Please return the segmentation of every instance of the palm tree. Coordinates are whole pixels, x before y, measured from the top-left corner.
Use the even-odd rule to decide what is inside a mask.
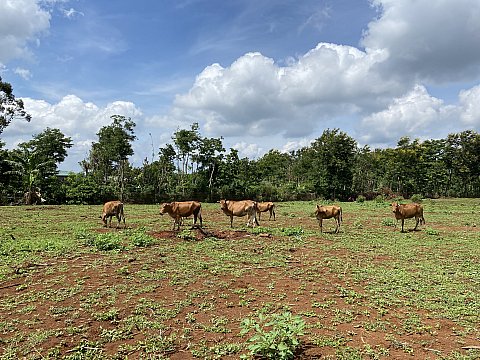
[[[10,153],[10,159],[4,161],[12,168],[5,173],[16,176],[17,176],[21,179],[22,187],[25,192],[25,204],[28,205],[38,202],[40,197],[38,191],[39,190],[37,186],[40,180],[45,178],[50,175],[54,174],[55,164],[54,160],[49,160],[45,161],[36,151],[31,151],[26,147],[22,147],[15,150]]]

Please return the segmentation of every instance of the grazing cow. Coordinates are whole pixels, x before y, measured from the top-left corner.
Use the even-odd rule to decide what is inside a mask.
[[[252,227],[259,224],[256,217],[257,209],[257,203],[251,200],[243,200],[239,201],[225,200],[220,200],[220,205],[221,209],[226,215],[230,217],[231,223],[231,227],[233,227],[233,217],[235,216],[242,217],[246,215],[248,216],[247,227],[251,224]]]
[[[416,223],[414,230],[416,230],[419,224],[425,224],[425,220],[423,216],[423,206],[417,203],[405,204],[400,204],[397,202],[391,203],[393,213],[394,213],[396,220],[395,228],[397,226],[398,220],[402,219],[402,232],[404,232],[404,220],[406,219],[415,217]]]
[[[121,221],[123,218],[124,228],[126,227],[125,222],[125,218],[123,208],[123,203],[120,201],[108,201],[110,202],[106,202],[103,206],[102,217],[101,217],[104,224],[104,227],[107,227],[107,218],[110,218],[109,225],[108,227],[112,227],[111,226],[112,217],[114,216],[118,219],[118,223],[116,228],[118,229]]]
[[[272,217],[273,214],[273,220],[275,220],[275,210],[274,212],[275,204],[272,202],[261,202],[257,203],[257,212],[258,220],[260,220],[261,211],[262,212],[270,211],[269,212],[270,214],[269,221]]]
[[[321,232],[323,232],[323,219],[327,219],[334,218],[336,222],[336,226],[335,233],[338,233],[342,220],[342,208],[339,206],[334,205],[330,206],[317,205],[316,209],[315,214],[316,217],[319,222],[319,227],[320,225]]]
[[[195,226],[197,222],[197,217],[200,221],[200,227],[202,227],[201,203],[194,201],[186,201],[182,202],[178,202],[162,203],[160,210],[160,215],[167,213],[174,219],[173,229],[174,231],[177,224],[177,229],[180,230],[180,226],[182,223],[182,218],[191,216],[193,213],[194,219],[193,226]]]

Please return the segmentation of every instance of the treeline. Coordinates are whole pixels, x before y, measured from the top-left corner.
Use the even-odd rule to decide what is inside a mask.
[[[133,154],[132,143],[135,139],[135,123],[128,118],[114,114],[111,124],[100,129],[97,141],[93,143],[88,157],[81,162],[82,172],[63,177],[58,176],[58,166],[65,158],[72,141],[57,129],[48,129],[12,150],[4,150],[0,141],[0,204],[34,202],[24,196],[38,191],[48,204],[97,204],[107,200],[116,199],[134,203],[158,203],[164,201],[191,199],[203,201],[217,201],[221,198],[238,199],[248,198],[274,201],[301,200],[319,198],[345,200],[354,200],[360,195],[368,199],[380,196],[402,196],[408,199],[413,193],[426,197],[480,197],[480,134],[470,130],[449,135],[444,139],[423,141],[402,137],[395,148],[375,149],[360,147],[354,139],[338,129],[329,129],[307,147],[288,153],[271,150],[259,159],[240,158],[236,149],[225,149],[221,138],[202,137],[196,122],[188,129],[179,129],[172,135],[170,143],[159,149],[154,161],[145,159],[141,167],[135,167],[127,160]]]

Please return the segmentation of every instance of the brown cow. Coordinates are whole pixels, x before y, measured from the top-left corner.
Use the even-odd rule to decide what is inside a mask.
[[[342,221],[342,208],[339,206],[334,205],[330,206],[317,205],[316,209],[315,214],[316,217],[319,222],[319,227],[320,225],[321,232],[323,232],[323,219],[327,219],[334,218],[336,222],[336,226],[335,233],[339,232],[340,225]]]
[[[257,212],[258,220],[260,220],[261,211],[262,212],[270,211],[269,212],[270,214],[269,221],[272,217],[273,214],[273,220],[275,220],[275,210],[274,212],[275,204],[272,202],[258,202],[257,205]]]
[[[396,220],[395,228],[397,226],[398,220],[402,219],[402,232],[404,232],[404,219],[411,218],[415,217],[416,223],[414,230],[416,230],[419,224],[425,224],[425,220],[423,216],[423,206],[417,203],[405,204],[399,204],[397,201],[391,204],[392,208],[392,212],[394,213]]]
[[[107,218],[110,218],[109,225],[108,227],[112,227],[111,226],[112,217],[114,216],[118,219],[118,223],[116,228],[118,229],[121,221],[123,218],[124,228],[126,227],[125,222],[125,218],[123,208],[123,203],[120,201],[108,201],[110,202],[106,202],[103,206],[102,217],[101,217],[104,224],[104,227],[107,227]]]
[[[193,214],[194,218],[193,222],[193,226],[195,226],[197,222],[197,217],[200,221],[200,228],[203,224],[202,221],[201,206],[201,202],[191,201],[183,201],[185,202],[180,202],[162,203],[160,210],[160,215],[167,213],[174,219],[173,230],[175,230],[175,225],[177,225],[177,229],[180,230],[180,226],[182,222],[182,218],[191,216]]]
[[[242,217],[248,215],[247,227],[251,224],[252,227],[259,224],[256,217],[257,209],[257,203],[251,200],[240,200],[242,201],[224,200],[220,200],[220,205],[221,209],[226,215],[230,217],[231,223],[231,227],[233,227],[233,217],[235,216]]]

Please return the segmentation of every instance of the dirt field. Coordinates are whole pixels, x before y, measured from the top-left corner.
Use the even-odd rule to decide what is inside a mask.
[[[476,225],[478,201],[466,200],[462,203],[444,201],[425,203],[426,227],[401,234],[394,226],[388,204],[344,204],[344,220],[339,234],[333,234],[333,220],[324,220],[325,233],[321,235],[313,214],[314,202],[278,204],[276,221],[270,221],[263,213],[260,229],[245,229],[245,220],[236,218],[231,230],[228,219],[212,204],[203,204],[204,230],[190,228],[190,220],[185,221],[181,231],[171,231],[171,218],[157,216],[158,206],[126,206],[127,229],[104,229],[96,217],[100,207],[20,207],[0,209],[2,219],[3,263],[0,286],[0,359],[20,358],[129,359],[145,358],[166,359],[236,359],[249,354],[247,341],[253,334],[240,335],[242,320],[265,314],[289,312],[302,318],[306,326],[294,359],[480,359],[480,295],[479,231]],[[451,226],[444,219],[462,219]],[[411,229],[414,222],[410,219],[405,227]],[[8,218],[21,218],[14,225]]]

